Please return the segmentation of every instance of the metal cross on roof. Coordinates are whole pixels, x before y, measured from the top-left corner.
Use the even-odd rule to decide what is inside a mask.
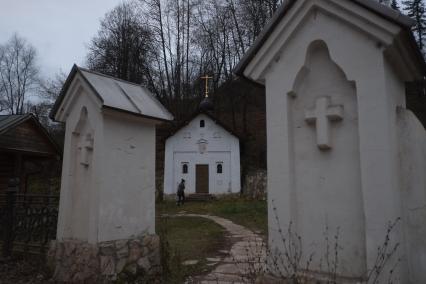
[[[208,77],[210,76],[206,75],[203,77],[200,78],[205,80],[205,96],[207,99],[208,95],[208,81],[209,79],[213,79],[213,77]]]

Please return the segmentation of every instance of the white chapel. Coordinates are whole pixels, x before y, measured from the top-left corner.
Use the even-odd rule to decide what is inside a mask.
[[[240,150],[238,137],[222,123],[211,113],[212,105],[207,96],[201,103],[197,112],[172,135],[166,140],[165,151],[164,194],[175,194],[179,183],[183,178],[185,181],[185,194],[210,194],[215,195],[233,193],[239,193],[241,188],[240,175]]]

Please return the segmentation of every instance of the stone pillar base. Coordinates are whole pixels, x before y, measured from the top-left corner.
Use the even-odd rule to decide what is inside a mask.
[[[49,264],[54,270],[54,280],[58,282],[85,283],[106,283],[121,279],[125,281],[133,281],[137,279],[147,279],[154,283],[160,280],[161,271],[160,256],[160,243],[158,235],[146,235],[134,239],[109,241],[96,244],[90,244],[86,242],[74,240],[52,241],[48,254],[48,260]]]

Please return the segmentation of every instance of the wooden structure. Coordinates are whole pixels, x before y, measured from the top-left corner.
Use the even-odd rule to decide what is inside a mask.
[[[41,174],[43,175],[55,173],[54,169],[48,167],[55,167],[59,161],[61,156],[61,152],[46,130],[32,114],[26,114],[24,115],[0,115],[0,192],[4,192],[7,187],[9,179],[14,178],[19,178],[19,193],[26,193],[27,181],[30,176]]]
[[[197,164],[196,167],[196,193],[207,194],[209,193],[209,165],[203,165]]]

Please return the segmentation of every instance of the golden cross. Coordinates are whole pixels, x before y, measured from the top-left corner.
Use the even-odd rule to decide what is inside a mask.
[[[212,77],[208,77],[210,76],[206,75],[203,77],[200,78],[205,80],[205,96],[207,99],[208,95],[208,80],[214,78]]]

